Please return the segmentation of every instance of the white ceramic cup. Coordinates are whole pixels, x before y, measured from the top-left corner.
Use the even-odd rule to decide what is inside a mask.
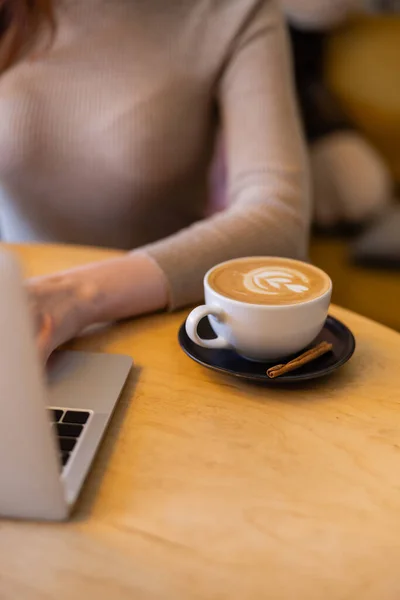
[[[332,282],[326,274],[330,284],[328,290],[317,298],[290,305],[262,305],[243,302],[223,296],[214,290],[209,284],[210,274],[221,265],[216,265],[204,276],[205,304],[194,309],[186,320],[186,333],[192,341],[202,347],[212,349],[234,349],[239,354],[253,361],[273,360],[289,356],[302,350],[314,340],[323,328],[329,309],[332,291]],[[198,334],[198,326],[201,320],[207,316],[217,338],[210,340],[202,339]],[[249,257],[242,259],[247,261]],[[308,269],[312,266],[307,264]]]

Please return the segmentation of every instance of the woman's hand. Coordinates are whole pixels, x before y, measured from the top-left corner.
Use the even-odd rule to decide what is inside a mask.
[[[34,321],[39,351],[45,362],[54,349],[76,336],[86,327],[88,319],[91,296],[89,287],[86,289],[71,277],[67,275],[57,275],[30,280],[27,285],[28,294]]]
[[[94,324],[109,322],[163,309],[167,304],[167,282],[164,274],[155,262],[144,254],[138,252],[123,255],[119,257],[95,263],[58,274],[29,280],[27,286],[31,307],[34,317],[38,347],[44,361],[60,345],[78,335],[87,327]]]

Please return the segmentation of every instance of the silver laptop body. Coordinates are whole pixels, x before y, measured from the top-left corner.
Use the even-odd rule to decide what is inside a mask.
[[[0,513],[0,517],[42,520],[62,520],[68,517],[84,481],[131,368],[133,359],[126,356],[79,352],[60,352],[55,354],[46,373],[41,365],[35,343],[32,321],[18,261],[9,252],[0,251]]]

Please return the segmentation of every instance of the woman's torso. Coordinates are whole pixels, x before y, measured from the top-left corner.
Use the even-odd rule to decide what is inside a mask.
[[[207,195],[207,174],[212,152],[216,123],[214,87],[227,50],[251,2],[236,0],[214,2],[189,0],[58,0],[57,11],[58,30],[52,48],[22,62],[7,72],[0,80],[0,183],[2,236],[10,241],[33,240],[91,244],[127,248],[139,246],[168,235],[203,217]],[[218,15],[224,23],[224,32],[214,20]]]

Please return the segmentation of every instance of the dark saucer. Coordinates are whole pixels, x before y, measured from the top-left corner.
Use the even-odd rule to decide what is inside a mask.
[[[312,345],[323,341],[327,341],[333,344],[333,350],[329,353],[304,366],[297,370],[275,379],[270,379],[266,374],[266,369],[277,363],[257,362],[251,362],[241,357],[232,350],[213,350],[201,347],[192,342],[186,334],[185,323],[180,327],[178,339],[181,347],[188,356],[198,363],[206,367],[222,373],[228,374],[251,381],[274,385],[284,383],[295,383],[322,377],[330,374],[346,363],[354,353],[355,347],[355,340],[353,334],[343,323],[329,315],[323,329]],[[200,322],[198,329],[200,337],[210,339],[215,337],[207,317]],[[288,362],[292,357],[288,357],[287,360],[277,362]]]

